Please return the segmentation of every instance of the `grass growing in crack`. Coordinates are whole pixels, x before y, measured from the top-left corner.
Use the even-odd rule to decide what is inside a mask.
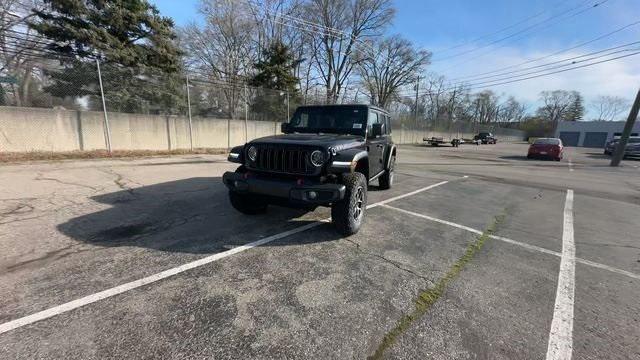
[[[384,352],[394,344],[400,335],[406,331],[412,324],[415,321],[422,317],[441,296],[447,288],[450,282],[458,276],[467,263],[471,261],[475,255],[483,246],[485,242],[495,231],[497,227],[505,218],[505,212],[495,217],[483,233],[473,242],[468,245],[463,256],[458,259],[450,268],[446,273],[433,287],[420,292],[415,302],[414,310],[409,314],[403,316],[398,322],[394,328],[387,333],[373,355],[368,359],[382,359]]]

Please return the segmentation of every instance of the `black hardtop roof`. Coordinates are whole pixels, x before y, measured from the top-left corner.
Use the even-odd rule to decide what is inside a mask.
[[[327,105],[302,105],[297,108],[308,108],[329,107],[351,107],[366,108],[371,109],[382,112],[386,114],[390,113],[386,110],[377,106],[366,104],[331,104]]]

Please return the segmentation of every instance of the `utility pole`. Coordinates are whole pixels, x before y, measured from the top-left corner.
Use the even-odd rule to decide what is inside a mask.
[[[245,128],[245,143],[249,142],[248,141],[248,101],[249,103],[248,96],[247,86],[248,85],[244,84],[244,88],[245,116],[244,126]]]
[[[192,119],[192,115],[191,108],[189,82],[189,78],[187,74],[186,79],[186,90],[188,106],[188,117],[189,133],[190,147],[190,151],[193,152],[193,140]]]
[[[415,97],[415,133],[418,134],[418,106],[419,90],[420,76],[418,76],[415,88],[416,88]],[[418,142],[417,139],[416,142]]]
[[[624,156],[626,146],[628,142],[628,139],[632,131],[639,113],[640,109],[640,91],[639,89],[627,120],[622,134],[614,152],[610,165],[614,167],[619,166],[619,165]]]
[[[290,118],[290,97],[289,92],[287,89],[286,95],[287,113],[287,120],[286,118],[285,122],[288,122]]]
[[[107,112],[104,92],[102,79],[101,74],[100,64],[98,59],[96,59],[96,63],[99,81],[100,90],[101,94],[103,109],[104,119],[105,133],[106,131],[105,137],[106,145],[108,153],[110,154],[112,153],[111,136],[108,117]]]

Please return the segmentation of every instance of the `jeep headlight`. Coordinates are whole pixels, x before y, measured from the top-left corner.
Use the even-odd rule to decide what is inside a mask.
[[[319,167],[323,165],[325,161],[325,156],[323,152],[319,150],[316,150],[311,153],[310,160],[313,165],[317,167]]]
[[[256,161],[257,155],[257,150],[255,146],[250,146],[247,152],[247,154],[248,158],[252,161]]]

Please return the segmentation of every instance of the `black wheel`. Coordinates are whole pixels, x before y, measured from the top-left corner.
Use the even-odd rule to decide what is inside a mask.
[[[394,173],[396,157],[395,155],[392,155],[392,157],[390,160],[389,167],[385,173],[379,177],[379,187],[384,190],[390,189],[392,187],[394,178]]]
[[[358,232],[362,224],[367,203],[367,184],[365,176],[361,173],[347,174],[343,177],[343,181],[346,188],[345,198],[341,201],[332,205],[331,211],[332,221],[339,232],[346,236],[354,234]]]
[[[229,198],[232,205],[236,210],[244,214],[249,215],[253,215],[260,214],[266,212],[268,204],[254,195],[250,195],[240,194],[233,191],[229,191]]]

